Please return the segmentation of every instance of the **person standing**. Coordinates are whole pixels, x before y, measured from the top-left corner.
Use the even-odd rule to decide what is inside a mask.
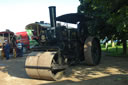
[[[10,46],[8,42],[9,41],[5,41],[4,51],[5,53],[6,59],[7,61],[10,57],[9,55],[10,53]]]
[[[17,44],[17,53],[16,51],[17,57],[23,57],[23,43],[20,42],[20,39]]]

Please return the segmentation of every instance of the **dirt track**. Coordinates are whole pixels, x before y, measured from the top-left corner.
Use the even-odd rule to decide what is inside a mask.
[[[57,81],[52,81],[38,80],[29,78],[25,72],[24,68],[24,64],[25,60],[26,57],[19,58],[7,60],[0,60],[0,85],[128,85],[128,58],[115,57],[103,56],[100,65],[91,67],[92,66],[80,65],[71,67],[66,70],[66,75],[61,79],[63,80]]]

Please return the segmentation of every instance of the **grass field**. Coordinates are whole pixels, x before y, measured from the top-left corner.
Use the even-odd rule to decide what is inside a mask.
[[[107,52],[107,55],[112,56],[128,56],[128,49],[127,51],[127,55],[124,55],[123,52],[123,46],[121,45],[117,45],[119,46],[115,45],[113,48],[111,44],[108,44],[108,49],[106,49],[104,44],[101,44],[101,48],[103,52]],[[127,46],[128,48],[128,43]]]

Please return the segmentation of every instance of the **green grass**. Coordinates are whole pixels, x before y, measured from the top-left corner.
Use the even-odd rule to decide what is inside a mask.
[[[112,47],[111,44],[108,44],[108,51],[105,47],[105,45],[101,44],[101,47],[102,51],[107,53],[107,55],[112,56],[128,56],[128,51],[126,55],[123,54],[123,46],[121,45],[117,46],[116,44],[115,47]],[[128,47],[128,46],[127,45],[127,47]]]

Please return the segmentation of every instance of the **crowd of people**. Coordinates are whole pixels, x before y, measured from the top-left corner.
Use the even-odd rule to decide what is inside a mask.
[[[10,53],[10,51],[11,47],[8,41],[6,39],[4,43],[3,42],[2,51],[2,57],[5,57],[7,61],[8,60],[11,58]],[[16,55],[14,56],[19,57],[23,57],[23,45],[24,47],[23,42],[22,44],[19,40],[16,44],[16,47],[12,49],[15,49],[16,54],[15,52]],[[13,53],[14,53],[14,52],[13,51]]]

